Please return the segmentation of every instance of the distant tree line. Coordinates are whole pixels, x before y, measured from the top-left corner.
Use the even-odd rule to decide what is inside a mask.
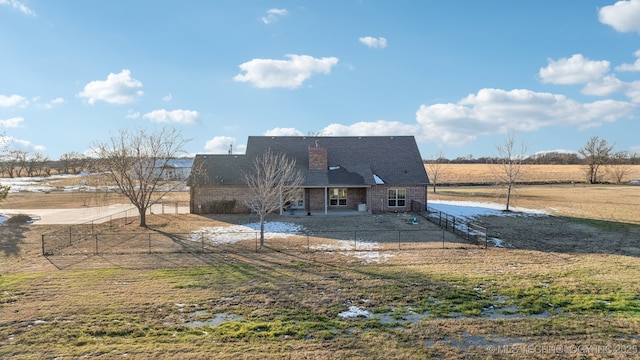
[[[78,174],[83,171],[95,170],[97,163],[94,159],[86,156],[78,152],[71,152],[63,154],[58,160],[52,160],[41,153],[37,152],[30,152],[19,150],[12,150],[0,154],[0,177],[12,178],[19,177],[47,176],[55,174]]]
[[[611,144],[606,139],[594,136],[588,140],[586,144],[575,153],[555,151],[526,156],[524,152],[513,154],[502,146],[498,146],[499,157],[485,157],[475,158],[471,155],[456,158],[451,160],[444,157],[441,152],[430,159],[423,160],[430,175],[435,193],[437,179],[444,170],[441,164],[512,164],[517,161],[517,166],[530,164],[543,165],[580,165],[584,167],[586,181],[591,184],[603,183],[606,174],[616,183],[621,183],[632,172],[631,165],[640,165],[640,154],[626,151],[614,151],[615,143]],[[512,150],[514,139],[510,137],[506,144],[508,150]]]
[[[589,162],[578,153],[558,152],[546,152],[544,153],[531,155],[521,160],[523,164],[556,165],[585,165]],[[464,157],[458,157],[451,159],[445,157],[441,157],[434,159],[424,159],[425,164],[493,164],[500,161],[500,157],[484,157],[474,158],[472,154]],[[621,151],[610,154],[609,164],[624,163],[631,165],[640,165],[640,154],[636,153],[632,153],[625,151]]]

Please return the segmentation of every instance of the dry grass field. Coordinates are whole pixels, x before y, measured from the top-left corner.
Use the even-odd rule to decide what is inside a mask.
[[[28,224],[0,224],[0,358],[36,358],[227,359],[510,359],[624,359],[640,357],[640,243],[638,186],[568,184],[519,187],[513,206],[544,209],[557,216],[516,216],[479,219],[509,246],[484,248],[466,243],[420,219],[418,226],[425,231],[421,241],[434,246],[402,249],[395,247],[361,251],[343,250],[288,251],[287,247],[255,249],[253,241],[202,252],[123,254],[117,253],[42,256],[42,234],[71,229],[67,226]],[[151,229],[139,229],[135,223],[112,230],[112,235],[126,240],[130,233],[150,233],[178,242],[174,235],[213,226],[229,227],[257,220],[250,216],[201,216],[191,215],[151,215],[148,220]],[[294,221],[316,235],[331,230],[367,229],[379,235],[410,227],[397,213],[384,216],[328,217],[272,217],[270,221]],[[53,193],[13,194],[1,206],[29,208],[41,206],[85,206],[86,195]],[[428,198],[502,202],[499,191],[493,187],[442,186]],[[92,203],[104,203],[104,194],[93,194]],[[461,167],[457,176],[474,173]],[[183,199],[184,193],[177,193],[175,199]],[[369,261],[375,251],[377,261]]]
[[[523,175],[520,181],[528,183],[536,182],[539,183],[546,182],[551,183],[558,182],[569,183],[573,182],[578,183],[584,183],[586,179],[584,166],[578,165],[522,165]],[[440,167],[440,173],[438,183],[443,184],[478,183],[486,183],[490,184],[495,182],[495,173],[499,170],[499,166],[486,164],[442,164]],[[624,179],[624,183],[634,179],[640,180],[640,165],[629,166],[629,173]],[[610,175],[605,175],[604,180],[614,182],[613,178]],[[602,173],[606,174],[606,168],[603,168]]]
[[[640,186],[626,185],[590,185],[584,183],[584,167],[575,165],[527,165],[522,181],[532,183],[548,182],[548,185],[516,185],[510,206],[544,210],[553,215],[620,222],[640,223]],[[502,204],[506,203],[505,191],[502,187],[488,185],[480,186],[454,186],[459,183],[494,183],[494,169],[485,164],[446,164],[442,169],[442,186],[438,186],[435,194],[430,187],[429,200],[487,201]],[[629,178],[640,179],[640,166],[633,166]]]

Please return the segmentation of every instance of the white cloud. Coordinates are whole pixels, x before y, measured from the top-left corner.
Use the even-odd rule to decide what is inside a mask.
[[[26,15],[32,16],[36,16],[35,12],[25,5],[20,1],[16,0],[0,0],[0,5],[4,5],[9,6],[21,12]]]
[[[140,112],[137,112],[132,109],[129,109],[126,116],[125,117],[129,119],[137,119],[141,116]]]
[[[359,41],[363,44],[371,48],[385,48],[387,45],[387,39],[383,37],[373,38],[375,37],[366,36],[368,37],[363,37],[359,38]]]
[[[304,134],[298,130],[294,128],[276,128],[268,130],[264,133],[264,136],[303,136]]]
[[[637,57],[636,61],[632,64],[623,64],[614,68],[618,71],[625,72],[631,72],[640,71],[640,50],[637,50],[633,55]]]
[[[208,152],[216,154],[227,154],[231,151],[235,154],[240,154],[245,153],[246,149],[246,145],[236,145],[236,139],[232,137],[222,136],[217,136],[207,141],[205,145],[205,148]]]
[[[137,90],[143,86],[141,82],[131,77],[131,72],[127,69],[123,69],[120,73],[116,74],[112,73],[108,75],[107,80],[98,80],[92,81],[85,86],[83,91],[78,94],[79,97],[83,97],[88,99],[89,104],[93,104],[97,101],[102,101],[113,104],[125,104],[134,102],[139,97],[143,95],[143,91]]]
[[[457,103],[422,105],[416,113],[416,119],[422,128],[421,135],[423,139],[461,145],[473,141],[477,136],[513,132],[525,132],[534,131],[542,127],[553,126],[575,126],[580,129],[597,126],[603,121],[612,121],[631,116],[636,106],[629,102],[606,100],[583,104],[567,98],[563,95],[536,92],[520,89],[508,91],[499,89],[482,89],[476,94],[471,94]]]
[[[627,84],[625,92],[625,95],[630,98],[632,102],[636,103],[640,103],[640,81],[633,81],[635,82],[627,83]]]
[[[53,99],[46,103],[37,103],[37,106],[43,108],[47,109],[51,109],[56,106],[59,105],[63,104],[67,101],[64,100],[64,98],[58,97],[54,99]]]
[[[287,88],[294,89],[299,87],[315,73],[322,73],[326,74],[330,73],[332,67],[338,63],[338,58],[334,57],[315,58],[307,55],[294,55],[290,54],[286,56],[288,60],[258,59],[254,59],[239,65],[240,69],[246,73],[236,75],[233,79],[240,82],[250,82],[254,87],[261,88]]]
[[[587,95],[604,96],[612,94],[616,92],[624,91],[627,87],[627,84],[617,78],[613,75],[609,75],[597,80],[591,81],[585,85],[581,92]]]
[[[24,118],[20,117],[13,117],[15,118],[10,118],[6,120],[0,120],[0,128],[16,128],[20,126],[20,125],[24,120]]]
[[[599,10],[599,21],[614,28],[618,32],[640,32],[640,0],[621,0],[612,5],[605,6]]]
[[[544,68],[540,68],[539,75],[543,83],[564,84],[581,84],[596,80],[600,78],[609,71],[610,62],[605,60],[599,61],[594,61],[586,59],[580,54],[575,54],[570,58],[562,58],[556,61],[549,59],[549,65]]]
[[[162,101],[166,102],[170,102],[172,99],[172,95],[170,94],[167,95],[162,98]]]
[[[420,131],[420,127],[415,124],[407,124],[395,121],[378,120],[371,122],[359,122],[349,125],[335,124],[330,124],[320,131],[320,134],[324,136],[374,136],[401,135],[414,134]]]
[[[5,95],[0,95],[0,107],[15,107],[13,106],[22,107],[26,107],[29,103],[29,102],[25,97],[18,95],[15,94],[7,96]]]
[[[7,148],[11,150],[23,150],[41,152],[46,152],[46,147],[42,145],[36,145],[27,140],[19,139],[15,138],[11,136],[0,136],[0,147]]]
[[[141,117],[151,120],[152,122],[167,123],[192,124],[197,123],[200,114],[196,111],[190,110],[176,110],[168,111],[164,109],[160,109],[149,112]]]
[[[287,16],[289,12],[285,9],[281,9],[273,8],[267,11],[267,15],[261,18],[261,20],[264,24],[268,24],[272,23],[276,21],[281,17]]]

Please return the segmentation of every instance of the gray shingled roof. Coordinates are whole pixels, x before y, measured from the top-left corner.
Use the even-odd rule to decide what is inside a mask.
[[[286,153],[289,158],[295,159],[298,167],[305,175],[305,187],[324,186],[367,186],[376,184],[374,174],[387,184],[398,185],[428,185],[428,178],[414,136],[374,136],[352,137],[287,137],[252,136],[248,138],[246,155],[195,155],[194,168],[202,167],[206,176],[199,175],[201,181],[208,178],[207,184],[244,184],[243,173],[249,171],[254,159],[269,149],[276,153]],[[309,147],[326,147],[329,170],[325,171],[309,170]]]

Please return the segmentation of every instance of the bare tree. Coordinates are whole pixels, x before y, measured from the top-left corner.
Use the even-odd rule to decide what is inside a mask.
[[[502,188],[506,191],[506,203],[505,210],[510,211],[510,203],[515,187],[524,174],[523,161],[526,156],[527,147],[523,142],[518,146],[514,135],[509,135],[506,141],[500,145],[495,145],[498,152],[497,164],[498,166],[495,170],[496,185]]]
[[[18,150],[13,150],[8,152],[5,158],[6,160],[5,164],[7,173],[10,178],[21,177],[22,175],[23,168],[26,162],[26,158],[28,154],[26,151]]]
[[[65,153],[60,156],[60,166],[58,170],[62,173],[69,174],[77,174],[85,165],[86,160],[86,156],[78,152],[73,151],[71,152]]]
[[[445,173],[445,168],[443,165],[447,161],[443,153],[440,149],[437,154],[429,159],[425,164],[427,168],[428,176],[433,188],[433,192],[436,193],[436,188],[442,175]]]
[[[264,221],[267,214],[280,210],[284,204],[291,202],[296,199],[296,194],[300,189],[304,182],[304,177],[301,171],[296,168],[296,161],[293,159],[288,159],[285,154],[277,154],[269,150],[255,159],[250,172],[244,174],[245,180],[249,188],[249,198],[246,205],[260,217],[260,246],[264,246]]]
[[[578,152],[584,157],[586,165],[586,171],[587,179],[590,184],[598,183],[602,180],[602,176],[599,172],[601,166],[606,165],[609,160],[615,144],[609,145],[606,139],[601,139],[597,136],[593,136],[588,141]]]
[[[150,132],[145,130],[130,131],[125,129],[119,131],[118,135],[112,136],[109,142],[95,144],[93,151],[108,173],[109,177],[138,210],[140,218],[140,227],[146,227],[146,211],[166,194],[182,184],[173,182],[173,184],[164,180],[163,173],[171,159],[175,158],[180,154],[184,153],[183,147],[189,140],[183,138],[177,130],[172,128],[164,128]]]
[[[607,172],[610,173],[614,180],[618,184],[622,182],[624,178],[632,172],[631,161],[631,155],[626,151],[620,151],[612,154],[607,168]]]

